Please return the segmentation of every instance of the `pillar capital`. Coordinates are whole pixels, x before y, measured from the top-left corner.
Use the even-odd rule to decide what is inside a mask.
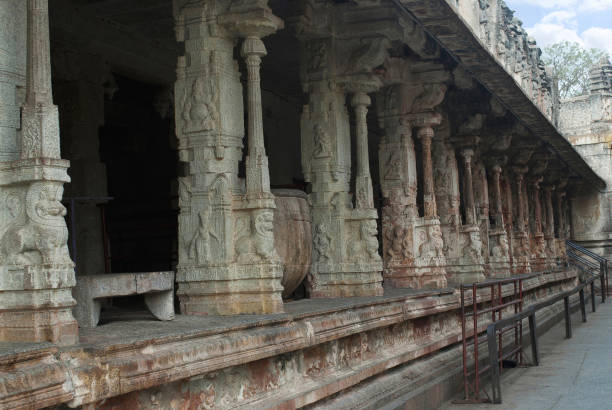
[[[253,36],[249,36],[244,39],[241,49],[241,53],[242,57],[246,59],[254,57],[258,57],[260,58],[267,55],[267,51],[264,42],[258,37]]]
[[[474,150],[470,148],[463,148],[465,149],[461,149],[460,154],[466,163],[466,164],[470,164],[474,155]]]
[[[351,100],[351,106],[355,108],[362,107],[366,108],[370,106],[371,104],[371,99],[367,93],[363,91],[358,91],[353,94],[353,96]]]

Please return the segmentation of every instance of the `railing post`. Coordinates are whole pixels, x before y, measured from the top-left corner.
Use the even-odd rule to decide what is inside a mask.
[[[533,309],[532,312],[529,316],[529,328],[531,340],[532,360],[534,366],[539,366],[539,353],[537,337],[537,330],[536,319],[535,314],[537,313]]]
[[[502,402],[501,392],[500,375],[498,357],[498,348],[496,338],[496,330],[494,324],[487,326],[487,335],[489,355],[489,362],[491,373],[492,403],[499,404]]]
[[[579,292],[580,304],[581,313],[582,317],[582,321],[583,323],[587,322],[587,318],[585,302],[584,289],[584,287],[582,287]]]
[[[565,316],[566,338],[569,339],[572,337],[571,318],[570,311],[569,296],[565,296],[564,299]]]
[[[595,290],[594,279],[593,279],[590,284],[591,294],[591,298],[592,312],[596,312],[596,301]]]

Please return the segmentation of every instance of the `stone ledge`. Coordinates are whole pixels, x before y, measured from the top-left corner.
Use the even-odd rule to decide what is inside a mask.
[[[48,398],[48,384],[28,379],[22,379],[19,391],[23,392],[19,398],[15,394],[0,393],[0,402],[8,406],[32,398],[48,400],[49,405],[69,402],[69,406],[76,406],[132,392],[295,351],[353,335],[415,319],[458,309],[459,301],[458,294],[452,290],[414,291],[403,289],[391,289],[382,297],[323,300],[305,300],[286,304],[287,313],[275,315],[223,317],[194,317],[178,316],[175,322],[144,322],[140,321],[118,322],[82,331],[80,345],[60,349],[54,354],[49,351],[49,345],[38,345],[41,351],[48,351],[41,360],[35,354],[9,353],[11,346],[1,345],[3,361],[12,360],[16,363],[10,369],[39,367],[38,372],[44,372],[44,366],[52,366],[55,379],[52,398]],[[442,340],[431,341],[432,347],[420,346],[413,352],[402,352],[400,360],[387,351],[379,363],[364,364],[363,373],[347,375],[348,379],[337,386],[343,386],[384,371],[389,368],[456,342],[458,335],[451,335]],[[563,281],[575,280],[576,273],[564,271],[527,279],[524,290],[533,289]],[[487,291],[478,293],[479,301],[487,299]],[[0,383],[0,392],[8,386],[6,379]],[[28,352],[35,352],[37,347],[33,345]],[[512,292],[509,286],[503,292]]]

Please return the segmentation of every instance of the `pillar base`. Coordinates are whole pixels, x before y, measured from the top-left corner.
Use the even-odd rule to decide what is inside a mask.
[[[385,293],[382,287],[382,263],[366,263],[364,264],[345,264],[343,271],[323,271],[323,269],[315,274],[309,274],[307,277],[307,289],[308,293],[311,298],[330,298],[353,297],[381,296]]]
[[[254,264],[252,265],[238,265],[227,267],[188,267],[178,268],[177,273],[178,289],[177,294],[179,298],[181,314],[190,315],[223,315],[284,313],[281,279],[283,270],[281,264]],[[198,278],[211,278],[209,277],[224,278],[228,279],[202,280]]]
[[[395,288],[428,289],[437,289],[444,288],[448,286],[445,269],[439,266],[429,267],[412,267],[408,266],[402,267],[398,266],[384,270],[385,287],[388,284]]]
[[[455,286],[463,284],[469,284],[477,282],[481,282],[486,279],[484,265],[447,265],[446,269],[448,277],[448,281],[450,285]]]
[[[490,270],[490,277],[495,278],[506,278],[512,276],[512,270],[511,265],[509,261],[500,261],[498,262],[492,261],[489,262]]]
[[[72,309],[75,303],[71,293],[71,288],[75,285],[74,278],[74,269],[72,264],[64,265],[36,265],[21,267],[4,267],[0,275],[0,342],[50,342],[62,345],[70,345],[78,342],[78,325],[72,314]]]

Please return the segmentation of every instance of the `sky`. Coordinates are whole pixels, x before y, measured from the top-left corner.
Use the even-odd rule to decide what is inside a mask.
[[[587,48],[596,48],[607,50],[612,56],[612,0],[505,0],[509,7],[516,11],[515,16],[522,20],[523,26],[531,36],[535,38],[539,46],[543,47],[561,41],[569,41],[576,42]]]

